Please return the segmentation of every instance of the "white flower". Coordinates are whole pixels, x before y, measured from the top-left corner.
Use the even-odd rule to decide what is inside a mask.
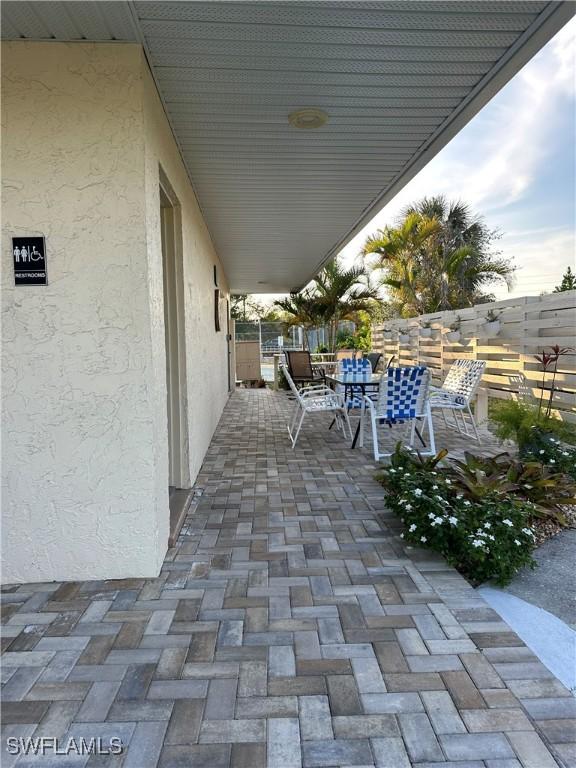
[[[432,512],[428,514],[428,518],[434,520],[436,516],[435,513]]]
[[[400,535],[401,540],[402,539],[404,538],[404,534],[402,532]]]
[[[545,452],[544,448],[543,450],[542,448],[539,452],[540,455],[543,455]]]
[[[458,524],[458,520],[456,517],[452,516],[448,518],[449,523],[452,525],[456,525]]]
[[[409,532],[411,532],[415,531],[417,527],[416,524],[412,524],[409,528]]]
[[[533,486],[529,484],[525,484],[525,486],[524,487],[528,489],[532,489],[533,487]]]
[[[488,538],[493,541],[495,541],[495,537],[492,535],[488,535]]]
[[[437,486],[436,484],[432,486],[432,490],[437,490],[438,488],[438,484]]]
[[[447,485],[451,485],[451,481],[448,477],[445,481]]]
[[[551,464],[555,464],[556,463],[554,459],[549,459],[549,463]]]
[[[513,527],[513,525],[512,521],[507,518],[503,519],[501,522],[509,527]]]
[[[482,547],[484,543],[482,541],[478,539],[474,539],[472,542],[472,546],[477,547],[475,548]]]
[[[521,542],[517,539],[515,539],[514,542],[517,546],[521,546]]]
[[[525,534],[530,536],[534,536],[534,534],[532,530],[528,528],[523,528],[522,531]]]
[[[443,518],[439,516],[437,516],[436,518],[435,516],[434,522],[437,524],[442,524],[443,522]]]
[[[463,494],[462,493],[458,493],[460,494],[457,494],[456,498],[459,499],[463,498]]]
[[[421,542],[424,543],[428,540],[427,539],[425,536],[421,536],[420,539]]]
[[[446,501],[439,495],[435,495],[435,498],[441,502],[442,502]]]
[[[570,454],[566,451],[563,451],[562,454],[563,456],[567,456]]]
[[[389,468],[388,472],[389,471],[391,473],[396,473],[396,470],[393,468]]]
[[[408,503],[405,504],[405,509],[408,511],[412,510],[412,505]]]
[[[489,522],[487,522],[484,524],[484,528],[489,529],[491,528],[491,523]]]
[[[418,497],[420,497],[422,494],[423,493],[421,489],[419,488],[415,488],[414,491],[414,495]]]

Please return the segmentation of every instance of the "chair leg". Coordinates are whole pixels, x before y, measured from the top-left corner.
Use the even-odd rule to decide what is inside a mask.
[[[432,413],[431,408],[429,402],[427,405],[425,423],[427,423],[428,429],[428,434],[430,445],[430,451],[432,456],[436,456],[436,450],[434,430],[433,423]]]
[[[372,430],[373,446],[374,458],[376,462],[378,461],[380,456],[379,451],[377,429],[377,425],[375,416],[373,411],[371,411],[371,426]]]
[[[452,409],[450,410],[453,420],[454,418],[454,424],[456,428],[459,433],[462,433],[462,430],[458,421],[457,415],[457,411]]]
[[[457,412],[458,414],[459,412],[461,423],[462,421],[462,430],[463,434],[467,437],[472,437],[472,436],[468,430],[468,428],[463,410],[462,409]]]
[[[288,430],[291,436],[292,436],[301,408],[299,404],[297,403],[289,422],[288,426]]]
[[[409,423],[410,438],[409,439],[409,446],[412,448],[414,444],[415,433],[416,423],[416,419],[412,419]]]
[[[343,416],[343,420],[347,426],[348,427],[349,439],[352,439],[352,430],[350,421],[349,417],[349,413],[348,409],[344,406]],[[345,434],[345,431],[343,427],[343,434]]]
[[[359,441],[359,445],[362,449],[364,446],[364,423],[366,412],[365,404],[363,401],[360,416],[360,424]]]
[[[477,441],[478,441],[479,444],[481,442],[479,433],[475,419],[470,407],[470,404],[467,404],[467,408],[468,412]]]
[[[292,439],[292,449],[294,450],[302,425],[306,412],[303,408],[302,413],[299,421],[298,424],[296,432],[293,438]]]

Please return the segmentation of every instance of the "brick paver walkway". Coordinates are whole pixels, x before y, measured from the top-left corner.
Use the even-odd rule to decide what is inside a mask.
[[[285,430],[287,396],[247,390],[236,392],[226,410],[197,482],[203,493],[157,579],[14,586],[4,590],[4,737],[35,736],[121,738],[126,748],[120,756],[17,758],[7,754],[2,765],[90,766],[235,768],[341,766],[492,768],[550,768],[568,757],[574,730],[574,699],[455,571],[428,553],[405,550],[397,534],[399,523],[386,512],[368,452],[354,451],[322,419],[306,424],[298,448],[292,453]]]

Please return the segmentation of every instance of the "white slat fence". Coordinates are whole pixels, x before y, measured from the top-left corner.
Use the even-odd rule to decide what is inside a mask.
[[[560,347],[576,348],[576,290],[558,293],[510,299],[460,310],[436,313],[408,319],[391,320],[372,328],[373,349],[383,353],[385,359],[395,355],[394,365],[424,364],[431,369],[434,384],[441,384],[453,360],[462,358],[486,360],[486,368],[478,398],[477,408],[479,420],[484,421],[487,417],[488,397],[501,398],[515,397],[516,391],[510,380],[510,375],[523,373],[535,399],[540,397],[541,367],[533,357],[557,343]],[[576,423],[576,351],[559,359],[554,401],[556,412],[562,419]],[[497,335],[488,335],[485,316],[490,309],[500,313],[500,328]],[[458,315],[462,319],[460,342],[449,342],[446,337],[447,330]],[[430,321],[433,329],[432,338],[421,337],[419,329],[423,321]],[[399,331],[410,333],[409,343],[399,343]],[[384,328],[391,329],[391,333],[385,335]]]

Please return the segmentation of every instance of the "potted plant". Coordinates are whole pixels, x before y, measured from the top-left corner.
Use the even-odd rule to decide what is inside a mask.
[[[408,328],[400,330],[399,335],[399,340],[401,344],[406,344],[410,343],[410,336]]]
[[[500,330],[501,323],[500,322],[500,314],[494,310],[490,309],[487,313],[485,317],[486,322],[485,325],[486,333],[490,336],[494,336],[498,334]]]
[[[427,338],[431,337],[433,332],[432,325],[431,321],[427,320],[420,323],[419,333],[421,337]]]
[[[449,325],[449,329],[446,333],[447,340],[451,343],[455,343],[459,341],[461,337],[461,318],[457,315],[454,321]]]

